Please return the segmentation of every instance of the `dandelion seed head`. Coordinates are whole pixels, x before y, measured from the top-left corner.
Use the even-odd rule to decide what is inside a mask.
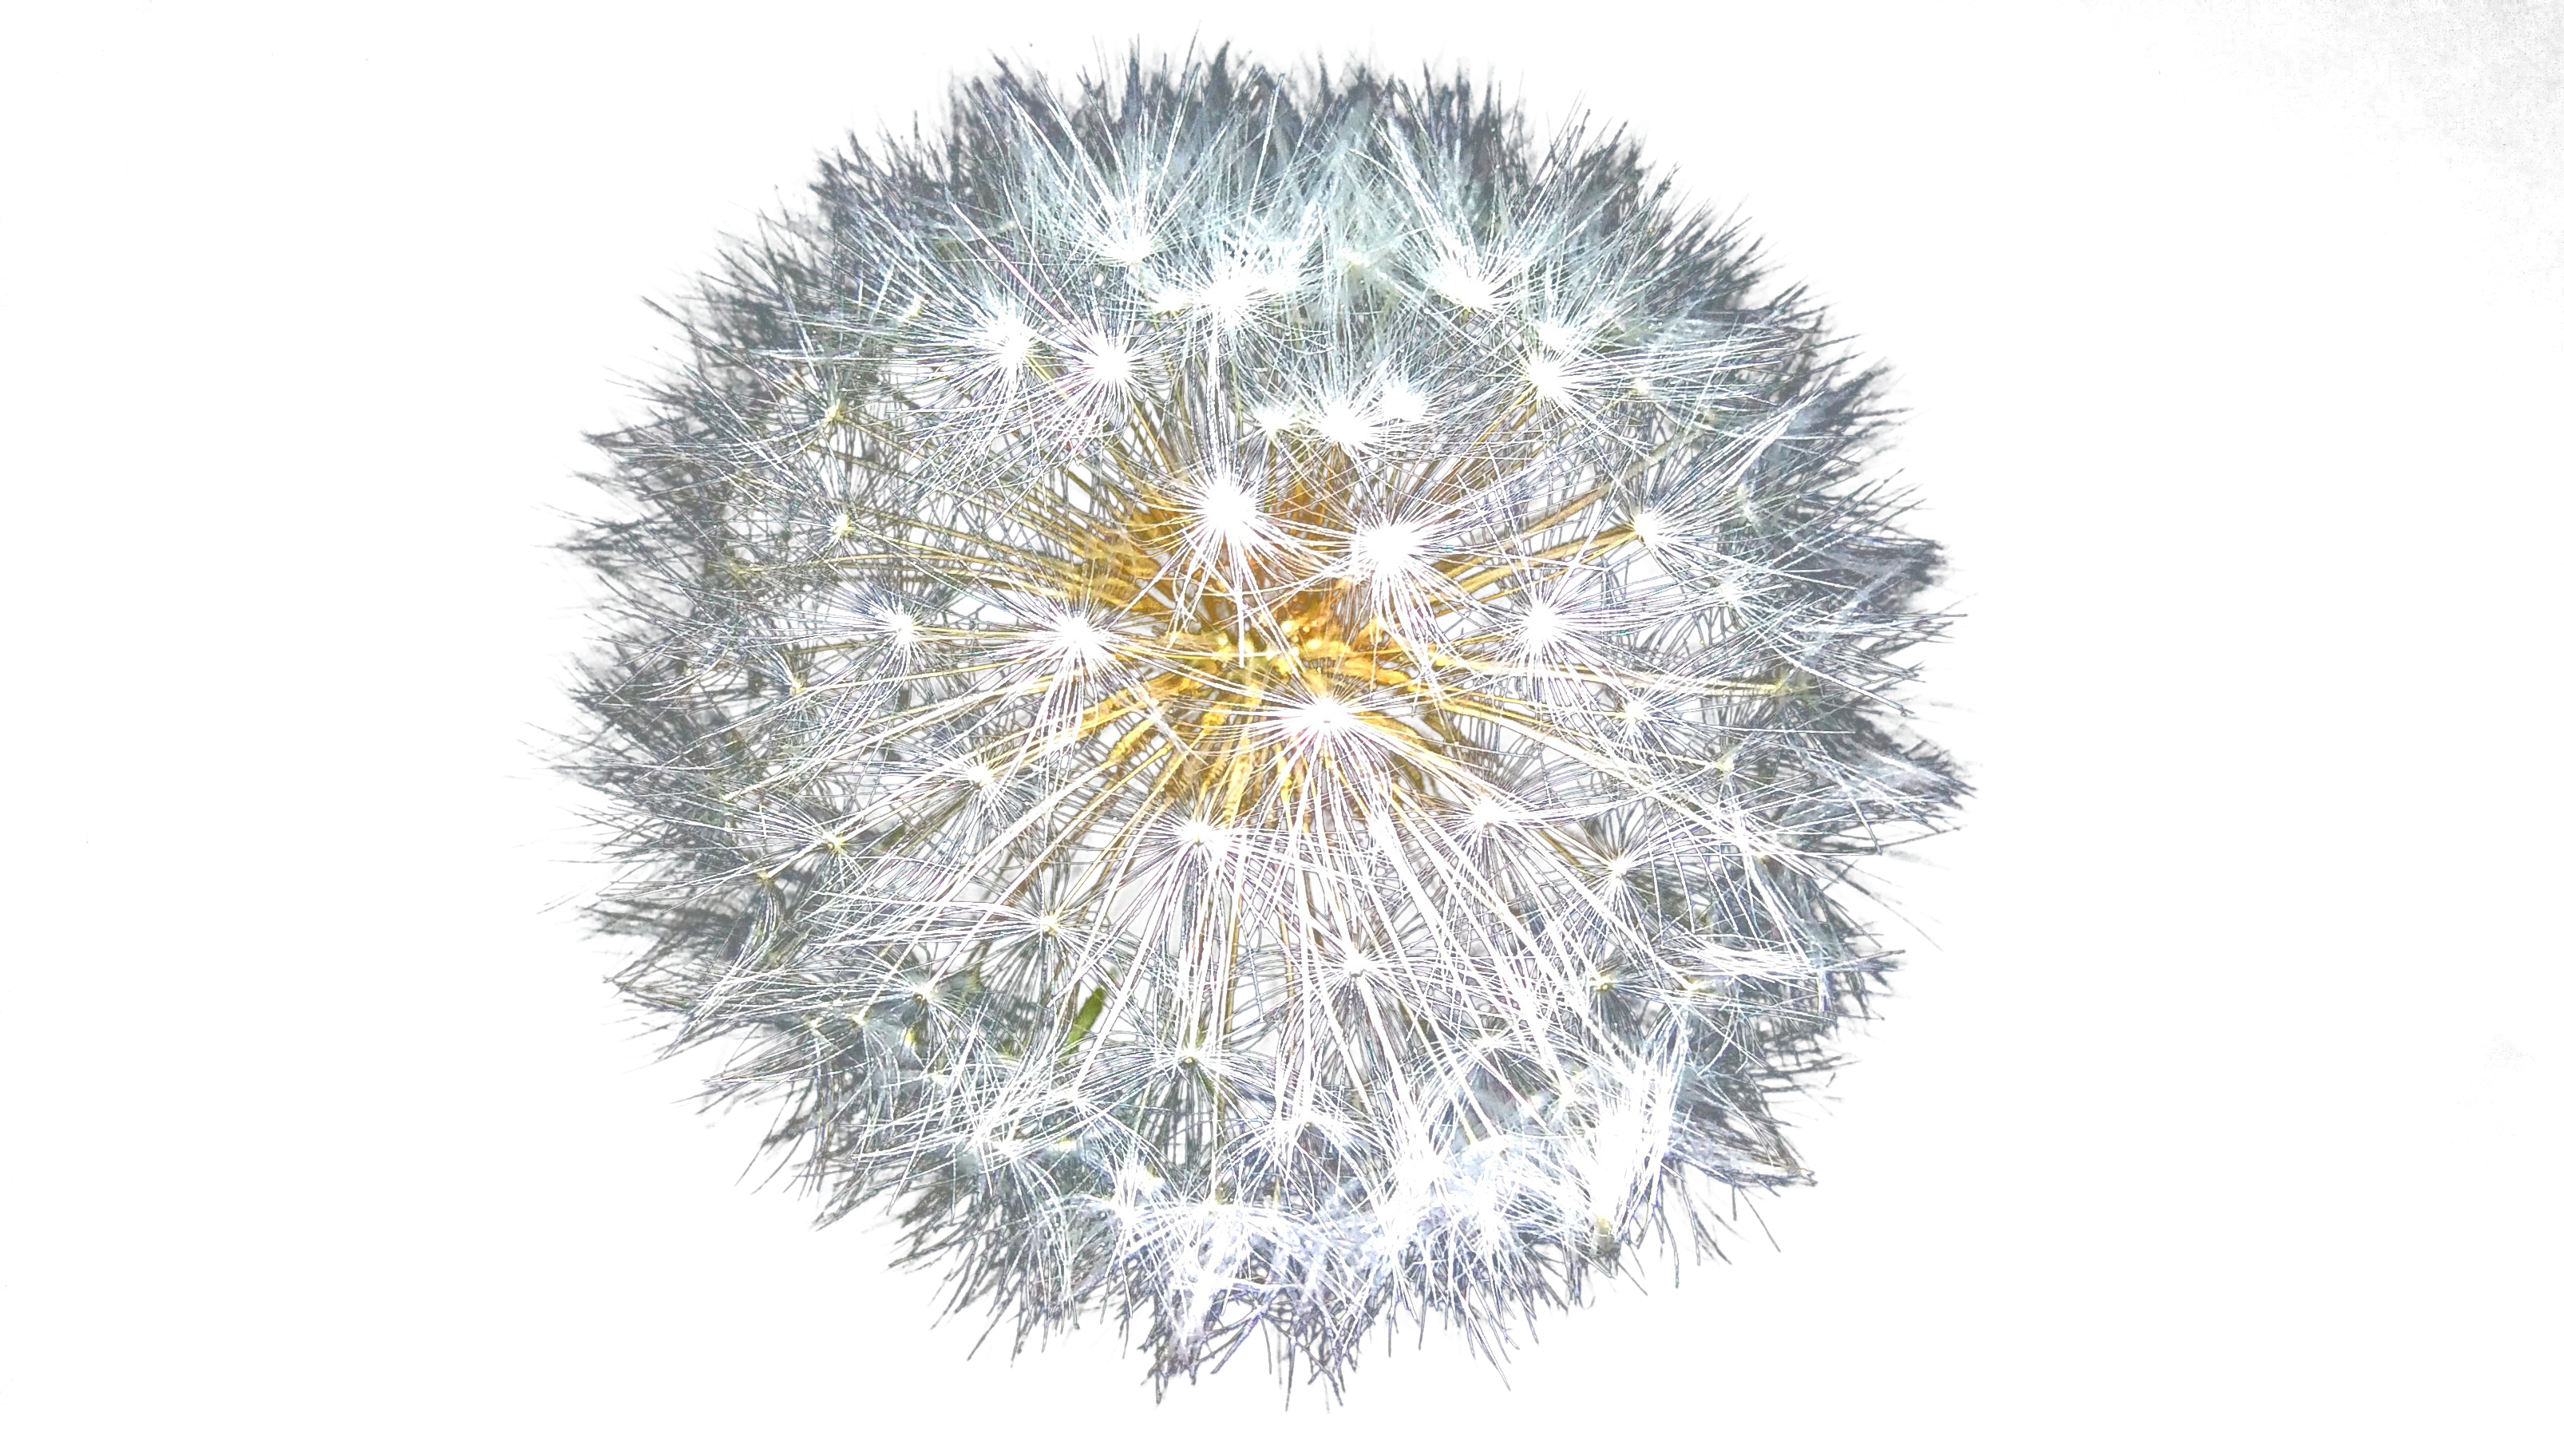
[[[1297,289],[1299,278],[1286,266],[1271,260],[1260,260],[1241,253],[1222,258],[1202,283],[1190,291],[1188,303],[1224,328],[1235,328],[1248,322],[1264,305]]]
[[[1189,817],[1175,827],[1175,837],[1189,855],[1206,866],[1215,866],[1240,850],[1239,835],[1234,826],[1217,824],[1200,817]]]
[[[1536,601],[1525,610],[1517,629],[1519,637],[1526,646],[1535,652],[1556,644],[1574,635],[1576,629],[1570,617],[1550,601]]]
[[[1362,722],[1354,706],[1335,697],[1320,695],[1282,709],[1278,715],[1279,720],[1294,736],[1308,740],[1324,741],[1336,738],[1359,728]]]
[[[1251,550],[1266,543],[1265,519],[1253,487],[1229,476],[1213,475],[1196,489],[1189,504],[1196,519],[1196,532],[1206,544],[1238,551]]]
[[[1378,403],[1378,412],[1384,420],[1400,424],[1420,424],[1429,417],[1429,403],[1421,392],[1404,381],[1392,380],[1382,387]]]
[[[1314,422],[1314,429],[1321,437],[1349,451],[1358,451],[1370,445],[1379,432],[1378,423],[1348,399],[1330,399],[1323,404]]]
[[[1040,340],[1040,335],[1023,318],[1001,312],[992,314],[974,337],[996,369],[1010,375],[1022,371]]]
[[[916,1251],[1030,1342],[1097,1318],[1123,1322],[1163,1385],[1265,1341],[1284,1376],[1338,1384],[1372,1334],[1403,1317],[1453,1323],[1490,1353],[1647,1248],[1702,1249],[1738,1193],[1800,1180],[1776,1098],[1828,1064],[1830,1034],[1889,962],[1834,896],[1865,854],[1940,826],[1962,785],[1897,717],[1937,558],[1870,475],[1878,387],[1794,290],[1759,291],[1740,236],[1676,204],[1624,144],[1574,126],[1536,144],[1520,114],[1472,87],[1355,71],[1278,75],[1218,57],[1059,87],[1014,70],[962,86],[944,136],[839,157],[818,199],[706,282],[688,335],[697,357],[607,449],[626,512],[581,542],[618,588],[610,646],[581,696],[598,728],[581,766],[612,806],[631,874],[598,902],[599,922],[647,942],[623,983],[642,1004],[738,1052],[724,1095],[769,1097],[828,1214],[896,1207]]]
[[[1358,581],[1391,580],[1421,572],[1427,556],[1428,523],[1414,520],[1396,520],[1358,527],[1349,537],[1346,579]]]
[[[1098,256],[1125,269],[1136,269],[1158,252],[1158,241],[1149,230],[1135,223],[1127,223],[1099,237],[1093,246]]]
[[[1116,638],[1083,613],[1071,611],[1053,615],[1036,636],[1045,655],[1060,659],[1073,666],[1091,667],[1103,665],[1111,660]]]
[[[892,608],[882,614],[880,621],[882,634],[897,648],[905,650],[916,647],[921,637],[921,624],[914,613],[904,608]]]
[[[1081,376],[1095,386],[1116,391],[1129,387],[1136,376],[1139,355],[1118,339],[1104,337],[1091,340],[1079,350],[1074,364]]]
[[[1500,279],[1486,263],[1465,250],[1447,252],[1436,261],[1426,276],[1428,286],[1455,307],[1468,311],[1494,311],[1505,301]]]

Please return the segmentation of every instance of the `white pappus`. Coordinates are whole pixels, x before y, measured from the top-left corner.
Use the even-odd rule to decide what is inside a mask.
[[[1536,143],[1520,113],[1461,82],[1261,69],[1220,56],[1059,85],[1009,69],[960,87],[946,130],[829,160],[808,206],[739,247],[682,312],[693,353],[641,424],[600,438],[625,512],[577,543],[616,591],[613,626],[582,693],[595,732],[574,755],[630,872],[596,906],[601,925],[644,945],[622,984],[691,1043],[738,1048],[716,1092],[776,1108],[775,1138],[835,1215],[886,1204],[955,1293],[1029,1339],[1101,1318],[1143,1342],[1162,1387],[1261,1340],[1282,1375],[1335,1385],[1384,1322],[1448,1322],[1489,1352],[1649,1240],[1706,1248],[1724,1196],[1801,1179],[1774,1109],[1887,964],[1838,897],[1857,858],[1940,825],[1964,787],[1899,722],[1904,651],[1940,628],[1913,604],[1938,564],[1870,471],[1877,380],[1847,363],[1800,295],[1767,287],[1733,230],[1679,204],[1624,139],[1576,125]]]

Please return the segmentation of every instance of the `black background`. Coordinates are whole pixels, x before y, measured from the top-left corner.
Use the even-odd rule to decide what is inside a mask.
[[[1936,370],[1944,294],[1955,302],[1963,400],[1967,290],[2045,290],[2053,284],[2050,32],[2046,5],[1981,5],[1950,31],[1848,5],[1798,5],[1770,14],[1763,57],[1502,57],[1559,113],[1582,97],[1600,112],[1642,122],[1657,152],[1759,217],[1840,296],[1852,285],[1862,222],[1870,229],[1872,333],[1884,365],[1905,371],[1915,412],[1909,469],[1930,481],[1938,454]],[[1709,1389],[1710,1309],[1718,1325],[1717,1389],[1762,1389],[1769,1452],[1933,1433],[1971,1439],[1983,1414],[1948,1392],[1945,1330],[1962,1316],[1962,1261],[1988,1247],[1949,1170],[1949,998],[1937,932],[1949,909],[1949,872],[1982,873],[1982,839],[1973,830],[1881,860],[1877,890],[1883,934],[1911,951],[1878,1049],[1875,1136],[1862,1136],[1859,1071],[1838,1081],[1838,1114],[1799,1136],[1806,1167],[1823,1164],[1823,1132],[1838,1140],[1838,1356],[1829,1382],[1823,1361],[1823,1198],[1816,1189],[1719,1207],[1737,1226],[1714,1280],[1655,1246],[1595,1295],[1595,1371],[1600,1389]],[[1002,1344],[971,1357],[979,1327],[933,1328],[930,1287],[890,1282],[856,1230],[806,1230],[803,1206],[750,1170],[736,1189],[736,1431],[741,1451],[793,1451],[875,1441],[1125,1441],[1172,1436],[1172,1411],[1279,1408],[1283,1397],[1255,1353],[1157,1404],[1144,1383],[1146,1364],[1095,1333],[1007,1361]],[[665,208],[669,277],[682,277],[713,227],[755,214],[771,179],[790,179],[817,145],[880,129],[881,29],[855,14],[795,3],[683,8],[637,3],[631,19],[631,283],[649,288],[651,212]],[[593,978],[588,1149],[591,1166],[751,1166],[752,1121],[705,1129],[678,1109],[708,1073],[708,1054],[650,1065]],[[1385,1335],[1351,1378],[1348,1410],[1462,1410],[1478,1366],[1434,1332],[1402,1332],[1402,1397],[1390,1403]],[[1964,582],[1964,407],[1959,490],[1959,704],[1940,728],[1982,762],[1982,595]],[[1577,1389],[1583,1376],[1581,1315],[1566,1309],[1532,1329],[1496,1378],[1515,1389]],[[1261,27],[1285,55],[1304,39],[1368,39],[1393,60],[1462,47],[1459,25]],[[592,365],[623,377],[645,374],[650,332],[639,301],[600,297],[592,311]],[[529,433],[537,555],[565,499],[566,420],[535,420]],[[937,67],[965,59],[962,26],[899,26],[902,118]],[[1030,46],[1062,62],[1127,28],[974,28],[968,46]],[[590,847],[569,837],[566,794],[534,784],[531,859],[585,859]],[[534,574],[530,617],[538,655],[560,648],[567,584]],[[539,671],[531,687],[537,735],[567,728]],[[538,891],[546,939],[565,935],[558,909],[577,889]],[[503,789],[504,859],[517,857],[514,789]],[[513,725],[503,722],[503,760],[513,765]]]

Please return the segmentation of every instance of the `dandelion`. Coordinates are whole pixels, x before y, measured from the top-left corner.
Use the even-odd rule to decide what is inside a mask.
[[[835,158],[809,206],[739,249],[687,310],[692,363],[653,394],[650,419],[601,440],[629,513],[581,538],[621,611],[583,695],[597,731],[580,759],[631,870],[597,912],[643,947],[621,984],[689,1044],[732,1047],[715,1092],[774,1109],[774,1139],[833,1216],[886,1206],[954,1293],[1028,1342],[1088,1320],[1119,1326],[1144,1347],[1162,1387],[1260,1342],[1282,1376],[1338,1385],[1376,1331],[1443,1321],[1490,1354],[1648,1245],[1706,1249],[1733,1197],[1803,1179],[1775,1109],[1889,963],[1836,896],[1864,855],[1940,826],[1963,786],[1900,723],[1905,651],[1938,629],[1913,603],[1938,563],[1869,475],[1876,379],[1845,362],[1800,295],[1765,291],[1735,234],[1677,206],[1624,140],[1574,127],[1536,147],[1520,114],[1461,83],[1263,70],[1220,57],[1060,87],[1011,70],[960,88],[946,136]]]

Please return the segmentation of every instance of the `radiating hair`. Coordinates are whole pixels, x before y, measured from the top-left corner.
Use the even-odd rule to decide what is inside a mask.
[[[577,755],[629,871],[596,908],[603,927],[642,942],[622,985],[689,1044],[734,1046],[719,1097],[760,1100],[830,1217],[885,1203],[954,1291],[1025,1340],[1098,1317],[1144,1342],[1162,1388],[1261,1337],[1281,1374],[1336,1384],[1383,1321],[1448,1321],[1489,1353],[1646,1240],[1710,1248],[1718,1193],[1802,1179],[1773,1101],[1812,1072],[1888,961],[1840,901],[1856,860],[1940,824],[1963,785],[1900,722],[1906,650],[1939,628],[1915,603],[1938,563],[1870,468],[1878,392],[1797,292],[1769,287],[1735,229],[1678,202],[1625,138],[1578,122],[1547,139],[1467,81],[1245,66],[1223,55],[1057,85],[1007,67],[958,88],[946,129],[829,159],[808,208],[768,222],[680,311],[692,358],[654,392],[646,422],[600,439],[626,511],[577,542],[615,591],[611,636],[583,692],[596,732]]]

